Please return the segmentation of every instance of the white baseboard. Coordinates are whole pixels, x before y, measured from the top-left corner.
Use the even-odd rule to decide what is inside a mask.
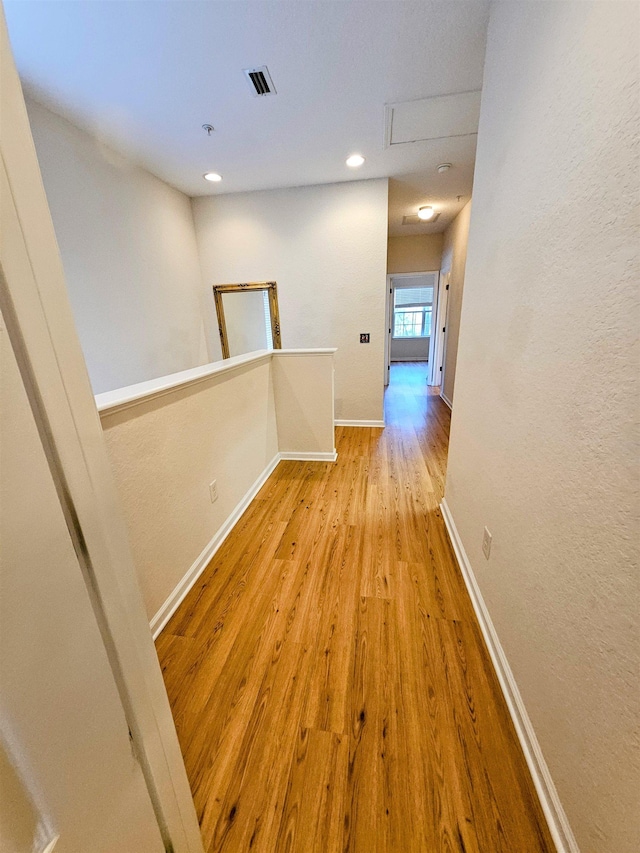
[[[279,460],[307,461],[334,462],[337,460],[337,452],[334,448],[333,452],[280,452],[279,456]]]
[[[558,853],[580,853],[578,846],[563,808],[513,674],[493,624],[446,500],[444,498],[440,506],[447,531],[470,597],[488,650],[512,719],[544,813]]]
[[[317,453],[309,452],[283,452],[276,454],[218,530],[151,620],[150,628],[155,641],[224,541],[265,482],[281,460],[334,462],[338,459],[336,449],[332,452]]]
[[[151,620],[150,627],[154,640],[156,639],[213,557],[267,479],[276,467],[281,458],[280,454],[276,454],[218,530]]]
[[[442,391],[440,394],[441,399],[446,403],[446,404],[451,410],[452,408],[452,403],[448,398]]]
[[[338,419],[334,421],[335,426],[360,427],[384,428],[385,424],[384,420],[346,420]]]

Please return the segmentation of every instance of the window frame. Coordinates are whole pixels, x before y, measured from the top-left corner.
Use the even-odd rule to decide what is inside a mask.
[[[399,307],[399,312],[395,303],[396,290],[408,289],[412,286],[392,285],[391,300],[390,309],[391,307],[391,340],[421,340],[430,339],[433,331],[433,313],[437,298],[436,289],[437,285],[435,282],[432,291],[432,299],[431,303],[423,303],[407,304]],[[396,313],[409,312],[413,310],[422,312],[422,325],[423,333],[419,335],[396,335]],[[424,334],[424,329],[428,307],[430,315],[429,334]]]

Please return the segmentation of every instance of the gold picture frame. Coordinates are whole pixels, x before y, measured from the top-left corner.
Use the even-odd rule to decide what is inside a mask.
[[[267,282],[254,282],[216,285],[212,287],[217,316],[223,359],[230,358],[228,339],[222,297],[224,293],[235,293],[249,291],[268,291],[273,348],[282,349],[281,341],[277,291],[277,284],[274,280]]]

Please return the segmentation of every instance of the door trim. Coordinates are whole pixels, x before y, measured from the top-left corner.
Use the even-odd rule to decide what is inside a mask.
[[[385,359],[385,386],[389,384],[389,379],[391,356],[392,322],[392,307],[393,279],[410,278],[418,276],[435,276],[434,297],[432,312],[432,333],[430,337],[428,360],[429,364],[428,385],[439,384],[431,381],[433,377],[433,362],[435,350],[433,330],[434,326],[434,317],[437,317],[440,291],[440,270],[428,270],[423,271],[396,273],[388,273],[386,281],[387,285],[386,296]]]
[[[447,289],[450,281],[450,271],[440,272],[438,287],[438,305],[435,324],[435,335],[434,356],[429,379],[429,385],[443,387],[445,365],[444,360],[446,344],[446,332],[449,290]]]
[[[89,379],[69,303],[61,260],[37,159],[19,78],[13,60],[6,27],[0,10],[0,70],[3,120],[0,130],[0,178],[3,184],[4,216],[15,225],[16,240],[6,242],[0,267],[0,308],[49,467],[113,676],[165,848],[176,853],[204,853],[196,814],[166,692],[142,600],[122,512]]]

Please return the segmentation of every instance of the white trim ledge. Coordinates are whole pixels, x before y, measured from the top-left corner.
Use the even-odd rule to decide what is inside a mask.
[[[451,410],[452,410],[452,403],[443,392],[440,392],[440,397]]]
[[[385,420],[351,420],[337,419],[333,421],[335,426],[355,427],[385,428]]]
[[[101,417],[166,394],[181,388],[190,386],[248,365],[255,365],[270,360],[273,351],[262,350],[256,352],[230,358],[197,367],[158,378],[100,394],[95,396],[96,405]]]
[[[578,846],[563,808],[513,674],[482,595],[447,502],[444,498],[440,505],[445,525],[457,560],[473,605],[483,636],[495,670],[547,822],[558,853],[580,853]]]
[[[333,452],[316,452],[310,451],[288,452],[284,451],[279,453],[279,459],[285,461],[307,461],[330,462],[335,462],[337,459],[337,452],[334,447]]]
[[[250,365],[253,366],[269,360],[273,357],[333,356],[337,350],[336,348],[316,348],[309,349],[262,350],[203,365],[115,390],[102,393],[95,396],[96,405],[101,418],[161,396],[165,395],[182,388],[187,387]]]
[[[305,356],[332,355],[337,352],[337,348],[313,348],[309,349],[291,349],[271,350],[274,357],[298,356]]]

